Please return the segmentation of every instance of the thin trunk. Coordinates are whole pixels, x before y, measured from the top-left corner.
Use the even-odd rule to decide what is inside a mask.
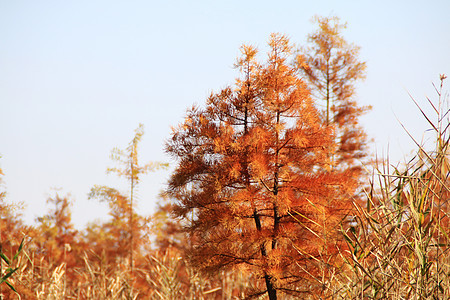
[[[130,260],[130,274],[134,273],[133,272],[133,209],[134,179],[134,165],[132,161],[131,166],[131,181],[130,202],[130,213],[129,218],[130,248],[129,258]]]
[[[278,147],[279,143],[279,134],[280,133],[276,132],[276,147],[275,168],[273,188],[273,196],[277,197],[279,189],[279,177],[278,179],[279,174],[278,170],[279,166],[279,151]],[[277,245],[277,234],[279,227],[279,223],[280,217],[279,217],[277,204],[275,199],[273,206],[273,214],[274,219],[273,228],[272,244],[271,246],[272,250],[276,249]],[[264,278],[266,283],[267,291],[270,300],[277,300],[277,291],[272,282],[272,278],[269,274],[264,274]],[[277,112],[276,122],[278,126],[280,122],[280,112]]]
[[[266,283],[267,290],[269,298],[269,300],[277,300],[277,291],[273,286],[272,281],[271,283],[271,278],[269,275],[265,274],[264,278]]]
[[[276,150],[275,165],[275,169],[273,187],[273,194],[276,199],[277,198],[278,193],[279,189],[279,151],[280,153],[279,144],[279,134],[277,130],[276,135]],[[277,202],[275,198],[273,206],[274,220],[273,230],[272,249],[276,249],[277,240],[276,236],[279,228],[279,219]],[[277,127],[280,123],[280,113],[278,110],[276,118],[276,121]]]
[[[264,277],[269,298],[269,300],[276,300],[277,298],[277,292],[272,283],[271,278],[265,271],[264,273]],[[257,212],[255,207],[253,216],[254,218],[256,227],[259,232],[262,228],[259,215],[258,216]],[[265,243],[264,243],[260,245],[261,256],[262,255],[263,257],[267,257],[267,251],[266,253]]]
[[[247,72],[247,93],[245,98],[244,119],[244,135],[248,135],[248,108],[250,101],[250,75],[248,70]],[[247,145],[244,160],[245,183],[248,190],[250,187],[250,176],[248,168],[249,145]],[[255,221],[255,225],[258,232],[261,232],[262,228],[261,220],[256,207],[253,207],[253,217]],[[267,255],[264,243],[260,245],[261,256],[266,257]],[[247,67],[249,71],[249,66],[247,66]]]
[[[330,80],[329,61],[327,61],[326,78],[326,103],[327,107],[326,118],[326,124],[329,125],[330,123]]]
[[[250,83],[249,70],[247,73],[247,93],[245,101],[244,118],[244,135],[248,135],[248,114],[249,116],[248,108],[250,101]],[[273,285],[271,281],[271,277],[264,271],[264,278],[266,283],[267,291],[270,300],[277,300],[277,292]],[[250,188],[250,176],[248,168],[248,162],[249,148],[247,144],[244,162],[245,181],[247,188]],[[258,232],[262,231],[261,217],[259,216],[256,206],[253,209],[253,216],[255,223],[256,228]],[[267,253],[264,241],[260,246],[260,250],[262,257],[267,257]]]

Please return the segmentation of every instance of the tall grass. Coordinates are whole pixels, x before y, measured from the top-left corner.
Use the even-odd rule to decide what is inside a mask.
[[[2,289],[1,288],[3,284],[7,286],[14,292],[17,294],[16,288],[7,280],[12,278],[10,277],[20,269],[19,264],[20,266],[20,258],[19,256],[22,251],[23,247],[24,240],[23,238],[17,250],[17,251],[12,258],[8,258],[8,256],[3,253],[2,245],[0,242],[0,299],[3,299]],[[7,264],[4,271],[3,264]]]
[[[344,255],[347,262],[345,277],[341,277],[339,298],[348,299],[450,299],[450,257],[449,252],[450,240],[449,235],[450,165],[450,144],[448,98],[442,94],[443,82],[446,77],[441,74],[441,85],[436,90],[439,99],[437,106],[428,100],[435,114],[433,118],[427,114],[417,105],[429,125],[434,136],[432,143],[433,149],[429,150],[428,146],[417,142],[417,154],[402,167],[393,167],[387,162],[378,165],[367,192],[366,206],[355,204],[356,214],[353,226],[343,232],[349,246],[349,255]]]

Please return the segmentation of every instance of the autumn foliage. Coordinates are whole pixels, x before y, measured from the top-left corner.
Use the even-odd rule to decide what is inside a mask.
[[[327,277],[326,269],[332,269],[339,246],[338,226],[350,211],[354,182],[345,170],[339,171],[333,168],[331,158],[337,149],[334,139],[334,128],[322,120],[296,67],[289,64],[293,53],[288,38],[279,34],[272,34],[269,41],[270,50],[266,62],[261,63],[256,60],[257,49],[247,45],[241,48],[242,54],[237,63],[242,75],[233,86],[211,95],[208,99],[205,108],[195,107],[189,110],[185,121],[175,129],[166,149],[177,161],[177,167],[169,182],[168,195],[178,200],[174,210],[178,216],[190,220],[186,230],[194,242],[189,252],[195,267],[203,271],[216,272],[223,269],[241,269],[250,271],[265,282],[265,288],[255,290],[254,294],[268,293],[270,299],[276,299],[278,291],[295,295],[313,291],[316,277]]]
[[[324,107],[322,117],[327,124],[333,124],[336,128],[336,141],[338,148],[334,158],[338,167],[346,169],[352,168],[355,172],[355,176],[361,176],[361,161],[368,156],[366,135],[359,123],[359,118],[371,108],[359,106],[355,98],[356,83],[365,78],[366,63],[359,59],[359,47],[349,43],[342,37],[342,31],[346,28],[346,24],[341,23],[338,17],[317,17],[313,19],[318,26],[317,30],[309,35],[307,45],[300,50],[296,58],[296,64],[300,70],[318,104]]]
[[[341,35],[342,25],[337,18],[318,18],[318,30],[310,35],[306,46],[296,50],[284,34],[271,34],[267,54],[259,53],[256,47],[244,44],[234,66],[239,75],[231,85],[211,94],[202,105],[192,106],[181,123],[174,127],[165,144],[165,150],[173,162],[171,175],[159,198],[153,215],[142,215],[136,208],[137,188],[146,173],[168,167],[165,163],[154,162],[139,164],[138,146],[144,134],[143,125],[139,125],[127,147],[113,149],[111,156],[116,165],[106,170],[126,180],[128,189],[124,191],[115,187],[94,185],[86,196],[107,206],[110,218],[94,221],[81,230],[73,225],[71,212],[72,198],[56,192],[47,200],[48,212],[36,219],[33,227],[22,222],[21,205],[9,203],[0,172],[0,299],[273,299],[450,299],[449,169],[449,109],[444,105],[448,100],[442,92],[445,75],[441,75],[441,87],[437,89],[439,104],[430,103],[436,114],[436,122],[422,111],[434,134],[432,150],[417,142],[418,152],[407,164],[397,167],[381,163],[375,167],[373,178],[363,175],[361,161],[369,161],[366,136],[359,123],[359,117],[370,108],[358,106],[355,95],[356,82],[364,78],[365,64],[357,58],[359,48],[346,42]]]

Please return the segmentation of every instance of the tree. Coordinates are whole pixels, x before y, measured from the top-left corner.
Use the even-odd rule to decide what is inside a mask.
[[[345,169],[350,167],[354,168],[357,173],[362,169],[357,165],[355,160],[364,158],[367,154],[366,147],[366,135],[359,124],[359,117],[371,107],[359,107],[354,98],[356,82],[365,78],[366,63],[359,60],[359,47],[349,43],[341,36],[341,31],[346,28],[346,24],[340,23],[339,17],[315,17],[314,21],[318,24],[318,29],[308,36],[309,47],[303,48],[297,58],[297,65],[302,72],[303,77],[308,82],[314,96],[317,100],[325,102],[324,118],[327,124],[335,124],[339,148],[334,158],[337,166]]]
[[[155,244],[159,252],[164,252],[169,249],[180,252],[188,246],[189,244],[183,231],[183,226],[179,219],[175,219],[171,217],[171,213],[173,210],[173,203],[164,194],[159,197],[155,212],[152,216],[152,226],[151,230],[154,236]]]
[[[296,295],[312,292],[320,266],[316,263],[325,251],[330,257],[338,242],[336,226],[351,207],[351,196],[354,186],[348,172],[330,169],[330,159],[336,148],[332,127],[322,122],[304,83],[300,78],[298,68],[287,63],[293,53],[289,40],[281,34],[272,34],[269,41],[270,50],[267,61],[263,65],[256,61],[257,50],[251,46],[241,46],[242,55],[236,65],[243,75],[234,85],[209,96],[205,108],[193,107],[187,113],[185,121],[174,130],[165,150],[177,161],[177,166],[169,181],[167,194],[177,200],[174,209],[174,214],[190,221],[186,229],[191,238],[192,244],[189,254],[192,264],[204,272],[235,268],[250,270],[259,276],[266,287],[256,286],[253,295],[261,295],[267,292],[270,299],[277,299],[277,291]]]
[[[25,258],[28,258],[23,249],[28,247],[29,237],[34,235],[36,230],[31,226],[25,225],[22,220],[23,216],[22,213],[23,209],[21,204],[8,203],[4,186],[3,178],[4,174],[0,167],[0,299],[9,299],[16,298],[19,294],[23,297],[32,297],[33,293],[31,288],[20,280],[28,262]]]
[[[57,193],[55,196],[47,199],[47,203],[55,206],[47,214],[42,217],[37,218],[39,228],[38,228],[40,235],[36,237],[36,241],[40,244],[39,248],[43,249],[50,263],[53,264],[58,265],[65,262],[65,253],[67,248],[76,248],[75,245],[77,242],[78,231],[73,226],[70,207],[71,203],[68,197],[60,197]]]
[[[107,173],[115,173],[120,177],[124,177],[127,179],[130,186],[129,203],[128,207],[129,209],[128,229],[129,239],[129,258],[130,272],[133,273],[133,261],[134,237],[134,230],[133,230],[135,223],[133,220],[134,212],[133,207],[136,188],[140,181],[140,176],[154,170],[167,167],[167,163],[151,162],[141,166],[138,160],[138,145],[141,140],[144,133],[144,128],[142,124],[139,124],[139,126],[135,131],[135,136],[124,151],[118,148],[114,148],[111,154],[112,159],[122,165],[122,168],[108,168]],[[108,187],[96,186],[91,190],[90,197],[102,197],[108,201],[122,201],[117,203],[117,205],[112,204],[111,208],[119,208],[118,211],[124,207],[125,207],[123,201],[124,197],[117,191]]]
[[[65,295],[67,290],[74,288],[74,284],[77,280],[78,275],[76,267],[80,265],[82,261],[81,255],[86,248],[86,245],[80,241],[80,234],[74,227],[72,220],[72,213],[70,207],[72,203],[68,197],[61,197],[56,193],[54,197],[49,197],[46,202],[53,206],[46,215],[37,218],[38,225],[37,229],[33,235],[33,243],[36,247],[35,254],[42,257],[39,261],[39,269],[53,270],[60,269],[64,275],[62,279],[63,287],[61,291],[62,295]],[[46,273],[43,278],[50,275]]]
[[[101,224],[97,223],[93,223],[88,226],[86,233],[85,238],[90,247],[101,259],[102,265],[111,266],[116,269],[118,262],[126,257],[130,258],[130,232],[133,232],[134,241],[133,245],[135,248],[140,246],[141,236],[140,231],[144,218],[133,212],[132,223],[130,223],[130,199],[115,189],[103,186],[94,186],[89,195],[90,199],[96,198],[101,202],[106,202],[109,207],[109,212],[110,220]]]
[[[2,189],[0,192],[0,299],[3,299],[3,283],[7,285],[13,292],[17,292],[15,288],[7,279],[11,277],[18,269],[11,266],[11,260],[7,257],[16,257],[16,253],[12,252],[13,243],[18,227],[22,225],[16,218],[13,207],[5,202],[6,193],[3,189],[3,182],[2,177],[4,174],[0,167],[0,186]],[[9,251],[12,255],[5,252]],[[22,243],[19,248],[22,249]],[[20,253],[19,249],[17,253]]]

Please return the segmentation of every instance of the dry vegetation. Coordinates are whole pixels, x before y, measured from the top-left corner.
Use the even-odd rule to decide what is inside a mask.
[[[323,154],[307,168],[307,176],[295,182],[300,185],[313,173],[330,175],[332,171],[363,179],[357,187],[348,187],[344,199],[353,209],[345,207],[346,217],[337,216],[338,205],[330,205],[327,197],[340,189],[328,187],[332,184],[315,181],[317,194],[309,203],[292,204],[305,194],[290,191],[289,179],[300,175],[303,166],[295,159],[311,160],[312,150],[300,157],[293,154],[306,143],[303,135],[295,139],[301,146],[289,141],[289,134],[302,132],[298,128],[279,136],[286,124],[276,123],[273,130],[268,126],[271,116],[283,114],[275,104],[261,111],[271,98],[279,79],[285,80],[282,99],[292,99],[289,109],[298,104],[290,92],[294,90],[310,101],[309,94],[303,90],[303,82],[297,78],[299,69],[287,65],[280,55],[289,48],[287,39],[274,35],[273,62],[264,66],[253,61],[253,48],[249,48],[238,66],[246,76],[237,80],[238,91],[227,89],[211,97],[208,111],[192,110],[192,117],[182,129],[190,131],[176,141],[197,151],[205,145],[192,140],[192,132],[207,139],[195,130],[203,129],[209,134],[217,116],[225,119],[236,113],[236,118],[245,116],[242,134],[222,142],[215,136],[206,152],[219,148],[223,157],[228,156],[229,140],[246,149],[233,152],[228,165],[233,165],[243,153],[249,153],[253,144],[245,142],[256,140],[254,154],[269,163],[274,151],[287,161],[273,163],[275,173],[251,175],[256,168],[251,167],[247,156],[242,159],[244,180],[236,193],[217,186],[231,186],[225,177],[215,176],[214,168],[207,168],[202,156],[196,157],[205,169],[193,164],[192,151],[183,151],[171,144],[173,152],[183,153],[184,162],[190,162],[194,169],[183,172],[188,166],[180,164],[182,184],[162,196],[157,210],[153,216],[140,216],[133,208],[133,193],[141,174],[166,165],[157,163],[140,166],[137,160],[137,145],[143,133],[141,126],[127,149],[113,151],[122,168],[108,169],[126,178],[130,185],[130,195],[123,194],[111,187],[95,186],[89,196],[109,205],[110,220],[90,224],[82,231],[76,230],[72,224],[69,198],[56,195],[48,200],[53,207],[47,215],[38,218],[35,226],[23,225],[19,207],[7,204],[5,191],[0,194],[0,299],[247,299],[450,299],[450,218],[449,214],[450,184],[450,130],[448,96],[443,94],[445,75],[441,75],[441,84],[436,89],[438,101],[429,103],[435,114],[427,115],[418,107],[429,124],[433,137],[427,144],[416,143],[418,152],[404,164],[393,166],[389,160],[379,161],[373,166],[366,166],[373,175],[364,177],[355,161],[367,156],[364,132],[359,132],[357,118],[368,108],[358,108],[353,100],[341,96],[353,94],[353,87],[344,83],[339,91],[339,86],[346,71],[342,64],[349,58],[336,59],[335,81],[326,82],[326,120],[316,128],[320,115],[310,106],[312,125],[299,122],[303,127],[332,132],[324,124],[341,128],[340,134],[323,136],[333,146],[323,143],[321,151],[337,150]],[[206,219],[211,212],[209,200],[216,207],[231,199],[237,204],[245,188],[270,197],[256,205],[251,197],[241,203],[245,213],[224,216],[222,206],[214,212],[218,219]],[[311,39],[323,47],[327,38],[334,37],[337,47],[344,45],[353,55],[358,51],[337,38],[339,26],[326,27],[330,19],[319,19],[324,34]],[[268,122],[262,124],[258,138],[248,139],[248,128],[263,119]],[[190,173],[204,180],[203,190],[191,191],[193,183],[186,179]],[[296,66],[309,72],[311,57],[299,55]],[[275,132],[266,145],[262,139],[264,130]],[[229,234],[221,236],[217,245],[212,227]],[[289,234],[277,236],[282,218]],[[251,96],[254,101],[254,118],[248,119]],[[271,149],[272,144],[292,145],[283,155],[282,147]],[[232,189],[237,187],[240,172],[234,173]],[[235,123],[229,124],[227,132],[237,132]],[[284,216],[278,215],[278,203],[286,211]],[[360,64],[353,72],[362,72],[366,65]],[[287,185],[288,196],[278,197]],[[352,74],[352,82],[364,74]],[[211,188],[209,175],[217,179]],[[310,72],[311,81],[316,80],[322,80]],[[168,196],[178,198],[178,202],[169,201]],[[188,127],[190,123],[198,121],[198,126]],[[210,233],[198,232],[204,226]],[[302,115],[300,109],[291,115]],[[242,227],[231,227],[232,221]],[[182,218],[173,218],[174,211]],[[214,258],[219,251],[221,259]],[[195,192],[205,192],[194,197]],[[244,248],[251,254],[242,253]]]
[[[439,88],[439,103],[434,106],[437,116],[426,116],[435,135],[432,151],[428,146],[417,143],[418,153],[404,165],[393,167],[388,162],[380,163],[375,170],[364,203],[354,203],[357,213],[352,221],[352,226],[343,232],[349,246],[348,251],[342,252],[343,263],[330,281],[324,283],[327,287],[326,298],[333,299],[450,299],[449,210],[448,202],[450,193],[449,178],[450,173],[449,148],[449,119],[447,101]],[[35,228],[24,226],[21,222],[16,207],[7,206],[2,197],[1,240],[2,244],[1,294],[3,299],[242,299],[255,282],[252,276],[243,272],[221,272],[212,277],[206,278],[190,267],[182,256],[183,234],[172,229],[177,227],[165,212],[169,206],[162,206],[153,219],[160,229],[155,247],[160,244],[160,250],[143,246],[135,251],[135,268],[130,275],[127,251],[108,244],[112,242],[107,235],[115,232],[109,229],[105,232],[97,231],[98,247],[94,249],[88,246],[90,237],[85,233],[72,229],[67,199],[57,197],[51,201],[56,203],[56,209]],[[25,237],[24,247],[20,249],[20,241]],[[118,241],[129,238],[125,235]],[[152,227],[152,233],[159,229]],[[117,251],[108,251],[111,247]]]
[[[429,123],[433,136],[432,145],[424,145],[417,143],[417,154],[401,167],[391,167],[387,161],[378,166],[364,205],[356,205],[357,213],[352,227],[344,232],[350,247],[350,255],[346,260],[345,278],[340,282],[342,286],[338,292],[344,299],[450,299],[449,211],[450,187],[450,152],[449,145],[450,139],[448,99],[442,93],[442,85],[446,75],[441,75],[441,85],[437,91],[439,98],[437,105],[429,102],[436,116],[428,116],[418,107]]]

